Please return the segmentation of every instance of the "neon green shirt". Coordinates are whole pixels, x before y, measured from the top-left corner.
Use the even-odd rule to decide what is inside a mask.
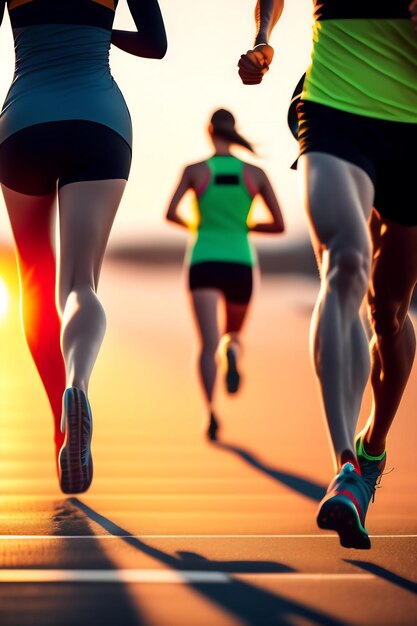
[[[244,162],[230,155],[216,155],[206,161],[211,173],[210,181],[206,189],[198,199],[198,208],[200,216],[197,237],[191,252],[190,261],[191,265],[202,262],[212,261],[233,262],[245,264],[250,266],[254,266],[254,254],[248,238],[247,218],[252,204],[252,198],[245,183],[243,175]]]
[[[302,98],[349,112],[386,120],[413,123],[417,123],[417,35],[408,16],[407,3],[403,0],[376,1],[364,0],[360,2],[343,3],[336,0],[316,1],[316,20],[313,27],[313,40],[312,61],[305,80]]]

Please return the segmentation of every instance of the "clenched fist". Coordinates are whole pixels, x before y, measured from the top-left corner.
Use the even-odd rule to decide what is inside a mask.
[[[239,71],[238,72],[241,79],[244,84],[259,84],[262,80],[263,76],[268,72],[269,66],[272,61],[274,54],[273,48],[267,44],[259,44],[253,49],[248,51],[240,57],[238,64]]]

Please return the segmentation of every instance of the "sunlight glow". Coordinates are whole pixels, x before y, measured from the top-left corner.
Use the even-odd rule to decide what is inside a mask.
[[[0,322],[4,320],[5,317],[8,310],[9,302],[9,297],[7,287],[4,280],[0,275]]]

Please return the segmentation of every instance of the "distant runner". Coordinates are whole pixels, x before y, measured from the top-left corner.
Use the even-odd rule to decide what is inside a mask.
[[[177,214],[178,204],[187,190],[192,189],[196,194],[200,219],[197,238],[191,251],[189,262],[189,285],[192,303],[201,343],[199,359],[199,371],[208,412],[207,435],[210,440],[216,440],[219,423],[215,409],[214,396],[218,365],[218,351],[220,346],[221,358],[224,364],[227,391],[232,394],[238,392],[241,376],[238,364],[241,348],[240,333],[252,295],[254,256],[248,237],[248,231],[266,233],[280,233],[284,231],[284,224],[278,202],[266,174],[259,168],[242,161],[231,154],[230,149],[232,145],[239,145],[253,152],[252,146],[236,131],[234,116],[222,108],[213,114],[208,128],[215,152],[208,160],[187,166],[171,201],[166,218],[188,229],[187,223]],[[272,221],[248,226],[247,219],[254,197],[259,193],[272,217]],[[218,310],[220,300],[225,306],[226,320],[224,332],[219,329]]]

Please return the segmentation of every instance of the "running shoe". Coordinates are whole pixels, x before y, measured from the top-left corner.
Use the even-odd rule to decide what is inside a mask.
[[[211,412],[210,415],[209,419],[209,423],[206,432],[207,438],[212,441],[216,441],[217,439],[217,433],[219,429],[219,424],[213,412]]]
[[[226,387],[229,394],[237,393],[240,383],[240,376],[239,372],[237,368],[236,355],[234,350],[229,346],[226,351],[226,373],[225,377]]]
[[[341,545],[346,548],[369,549],[371,545],[368,534],[364,526],[365,516],[372,494],[372,490],[368,483],[361,477],[359,466],[355,467],[354,462],[348,462],[343,465],[341,470],[330,484],[326,495],[321,502],[317,518],[318,526],[323,529],[334,530],[338,533]]]
[[[363,441],[360,436],[356,441],[356,453],[361,472],[362,477],[369,487],[371,495],[370,497],[370,501],[374,502],[376,490],[380,483],[386,463],[386,451],[379,457],[373,458],[365,452],[363,445]]]
[[[65,439],[59,454],[59,479],[61,490],[65,493],[83,493],[90,487],[93,475],[93,465],[90,447],[92,435],[92,417],[88,399],[83,391],[74,387],[70,387],[65,391],[63,399],[63,412],[61,428],[65,435]]]

